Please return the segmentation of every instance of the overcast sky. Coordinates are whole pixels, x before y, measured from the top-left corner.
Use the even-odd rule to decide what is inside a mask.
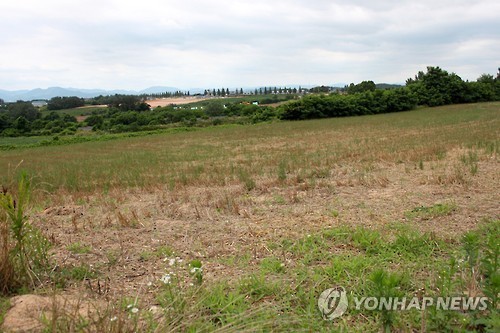
[[[144,0],[138,1],[114,0],[1,0],[0,5],[0,89],[13,90],[52,86],[113,89],[141,89],[157,85],[191,88],[236,87],[267,85],[357,83],[363,80],[392,83],[401,83],[429,65],[437,66],[473,81],[483,73],[495,74],[500,64],[500,1],[494,0],[260,0],[249,1],[229,0]]]

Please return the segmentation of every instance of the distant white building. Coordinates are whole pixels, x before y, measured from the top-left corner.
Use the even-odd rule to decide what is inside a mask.
[[[48,104],[46,100],[34,100],[31,102],[34,107],[43,107],[47,105]]]

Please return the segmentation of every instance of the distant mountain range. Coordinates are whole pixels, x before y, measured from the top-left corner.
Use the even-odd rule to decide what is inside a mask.
[[[114,90],[92,89],[65,88],[59,87],[51,87],[44,89],[39,88],[31,90],[20,90],[14,91],[0,90],[0,99],[2,99],[6,102],[14,102],[18,100],[28,101],[37,100],[47,100],[56,97],[62,97],[75,96],[83,98],[92,98],[100,95],[107,96],[105,95],[125,94],[134,95],[163,93],[165,92],[188,91],[192,94],[203,93],[204,89],[196,88],[191,88],[187,90],[181,89],[175,87],[159,86],[154,86],[139,91],[129,90]],[[386,89],[399,87],[402,85],[392,84],[381,83],[377,84],[377,89]],[[253,91],[256,87],[243,87],[244,91]],[[346,84],[339,83],[332,86],[334,87],[342,87]],[[302,85],[303,88],[310,88],[315,87],[312,85]],[[298,87],[301,85],[286,85],[289,87]]]
[[[65,88],[59,87],[51,87],[44,89],[39,88],[31,90],[20,90],[14,91],[0,90],[0,99],[2,99],[6,102],[13,102],[20,100],[28,101],[42,99],[50,99],[54,97],[62,97],[75,96],[83,98],[90,98],[102,95],[129,94],[148,94],[170,92],[175,92],[180,89],[173,87],[154,86],[140,91],[124,90],[114,90],[92,89]]]

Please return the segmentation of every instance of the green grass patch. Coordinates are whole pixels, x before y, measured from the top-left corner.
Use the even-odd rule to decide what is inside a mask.
[[[51,110],[45,109],[41,112],[43,116],[49,114],[53,112],[61,114],[66,114],[77,117],[80,116],[92,115],[91,114],[104,112],[107,108],[107,107],[88,106],[84,106],[84,107],[73,108],[69,109],[55,110]]]
[[[79,242],[74,242],[76,243],[72,243],[67,246],[67,250],[74,254],[86,254],[90,253],[92,249],[91,246],[85,245]]]
[[[83,263],[77,266],[65,267],[59,272],[56,272],[56,275],[54,279],[56,281],[56,285],[63,284],[60,286],[64,287],[68,281],[68,280],[83,281],[83,280],[96,278],[100,274],[96,270],[89,265]]]
[[[285,271],[285,264],[283,261],[276,257],[267,257],[262,260],[260,264],[260,269],[262,273],[284,273]]]
[[[405,216],[409,219],[419,218],[425,220],[432,219],[437,217],[449,215],[457,209],[456,204],[452,203],[443,203],[445,204],[438,203],[440,204],[435,204],[431,206],[422,206],[416,207],[410,211],[405,213]]]

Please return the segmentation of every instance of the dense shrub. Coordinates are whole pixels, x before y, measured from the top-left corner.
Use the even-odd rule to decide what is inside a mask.
[[[85,102],[83,98],[73,96],[71,97],[55,97],[49,100],[47,107],[48,110],[58,110],[74,108],[84,106]]]
[[[475,82],[465,82],[456,74],[447,72],[437,67],[428,67],[426,73],[420,71],[413,79],[408,79],[406,87],[384,90],[375,90],[375,86],[372,81],[364,81],[357,85],[352,84],[346,88],[343,94],[335,92],[329,95],[317,95],[309,96],[282,106],[280,111],[282,120],[297,120],[330,117],[340,117],[395,112],[410,110],[418,105],[435,106],[450,104],[495,101],[500,100],[500,77],[494,78],[490,75],[484,74]]]

